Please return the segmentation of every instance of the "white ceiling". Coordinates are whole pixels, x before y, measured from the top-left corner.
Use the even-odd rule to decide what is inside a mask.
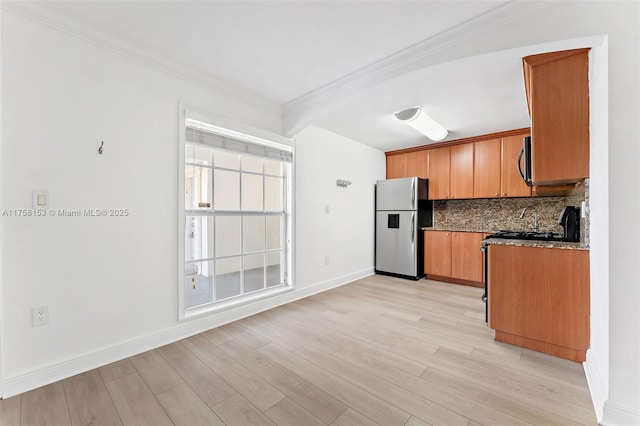
[[[330,110],[315,120],[315,125],[350,138],[365,141],[369,145],[385,151],[434,143],[410,127],[396,120],[393,113],[419,104],[426,113],[450,131],[445,141],[530,126],[524,87],[521,58],[530,53],[523,49],[515,49],[440,64],[399,76],[364,90],[346,100],[332,106]]]
[[[466,59],[393,75],[348,91],[342,89],[365,74],[373,75],[381,63],[394,65],[394,60],[430,40],[441,40],[455,27],[471,26],[502,9],[514,6],[510,1],[49,1],[30,4],[40,10],[103,40],[107,39],[123,48],[153,57],[240,93],[248,93],[250,99],[283,108],[283,131],[288,134],[312,124],[386,151],[431,142],[391,117],[394,111],[420,105],[435,119],[450,130],[448,140],[525,126],[529,124],[522,82],[521,52],[510,51]],[[298,113],[314,103],[323,106],[312,112]]]

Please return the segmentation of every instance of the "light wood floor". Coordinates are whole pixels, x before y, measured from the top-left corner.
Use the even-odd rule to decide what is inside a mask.
[[[481,289],[423,280],[415,282],[374,275],[335,289],[38,389],[0,402],[0,424],[5,425],[249,425],[447,425],[596,424],[582,365],[493,341],[493,333],[485,326]]]

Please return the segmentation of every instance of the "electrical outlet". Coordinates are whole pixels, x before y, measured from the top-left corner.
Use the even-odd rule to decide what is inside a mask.
[[[49,311],[48,306],[42,306],[38,307],[32,308],[32,326],[35,327],[41,326],[49,324]]]
[[[329,255],[325,256],[325,265],[329,265],[329,256],[327,256]]]
[[[325,206],[325,212],[326,214],[330,213],[330,206],[331,205],[327,204]]]

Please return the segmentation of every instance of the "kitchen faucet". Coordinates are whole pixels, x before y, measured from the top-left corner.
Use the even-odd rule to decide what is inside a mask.
[[[536,207],[532,206],[528,206],[523,209],[521,214],[520,215],[520,219],[523,219],[527,210],[529,209],[533,209],[534,213],[534,231],[537,232],[538,230],[538,216]]]

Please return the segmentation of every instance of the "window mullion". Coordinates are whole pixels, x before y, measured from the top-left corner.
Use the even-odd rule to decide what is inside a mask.
[[[266,255],[267,243],[267,215],[263,215],[263,250],[262,254],[263,262],[263,289],[267,288],[267,259]],[[265,165],[263,160],[262,168],[263,166],[262,187],[262,208],[263,212],[266,211],[266,186]]]
[[[253,294],[270,289],[268,253],[280,253],[272,260],[279,263],[280,276],[273,277],[275,286],[286,284],[289,224],[288,206],[290,199],[288,180],[291,166],[285,160],[280,163],[280,175],[268,174],[266,160],[273,161],[270,157],[248,155],[221,147],[215,148],[210,145],[197,144],[199,148],[207,147],[209,152],[201,149],[184,161],[186,176],[194,176],[185,180],[181,195],[184,200],[186,192],[190,199],[186,204],[195,208],[183,209],[184,218],[191,217],[200,224],[199,234],[192,244],[193,252],[188,253],[190,263],[198,264],[200,269],[195,276],[199,290],[206,281],[212,287],[204,294],[187,286],[183,286],[183,292],[194,292],[188,294],[182,309],[192,312],[208,308],[207,304],[224,303],[245,296],[253,298]],[[265,211],[269,199],[267,189],[276,188],[275,183],[266,180],[267,176],[280,179],[283,203],[279,211]],[[267,226],[278,216],[279,248],[268,248],[268,242],[277,236],[270,233],[276,229]],[[238,204],[228,205],[238,210],[220,210],[226,199],[233,200],[238,195]],[[230,238],[239,238],[239,250],[225,250]],[[262,287],[258,287],[256,265],[262,259]],[[232,176],[228,172],[237,173],[239,181],[228,187],[224,182]],[[211,200],[211,208],[196,208],[199,202],[208,198]],[[245,157],[261,158],[261,167],[253,167],[254,159],[245,164]],[[246,235],[262,222],[262,234]],[[239,223],[237,230],[227,229],[227,221]],[[253,247],[260,237],[262,241],[262,247],[256,251]],[[256,196],[261,197],[261,209],[258,209]],[[224,176],[215,174],[216,169],[225,172]],[[261,186],[256,185],[258,177],[262,179]],[[182,254],[182,260],[186,261],[186,249]],[[226,216],[238,218],[216,220]],[[242,209],[256,207],[252,212]],[[216,198],[216,183],[220,192]],[[234,277],[236,268],[240,268],[238,275]],[[234,169],[236,160],[239,167]],[[255,193],[261,188],[262,194]],[[186,171],[186,167],[190,167],[192,171]],[[218,252],[218,247],[224,251]],[[187,227],[183,227],[188,234]]]
[[[266,255],[267,245],[267,222],[266,220],[267,216],[264,216],[263,219],[264,226],[263,227],[263,248],[262,252],[263,264],[263,289],[267,288],[267,259]]]
[[[217,271],[216,250],[217,249],[216,242],[216,220],[214,212],[216,203],[214,190],[215,186],[215,174],[212,168],[211,177],[211,185],[212,202],[211,209],[207,215],[212,217],[212,224],[211,228],[212,236],[212,254],[214,259],[212,262],[212,303],[217,301],[217,296],[216,281]],[[214,165],[215,155],[215,151],[212,150],[211,155],[211,164]]]

